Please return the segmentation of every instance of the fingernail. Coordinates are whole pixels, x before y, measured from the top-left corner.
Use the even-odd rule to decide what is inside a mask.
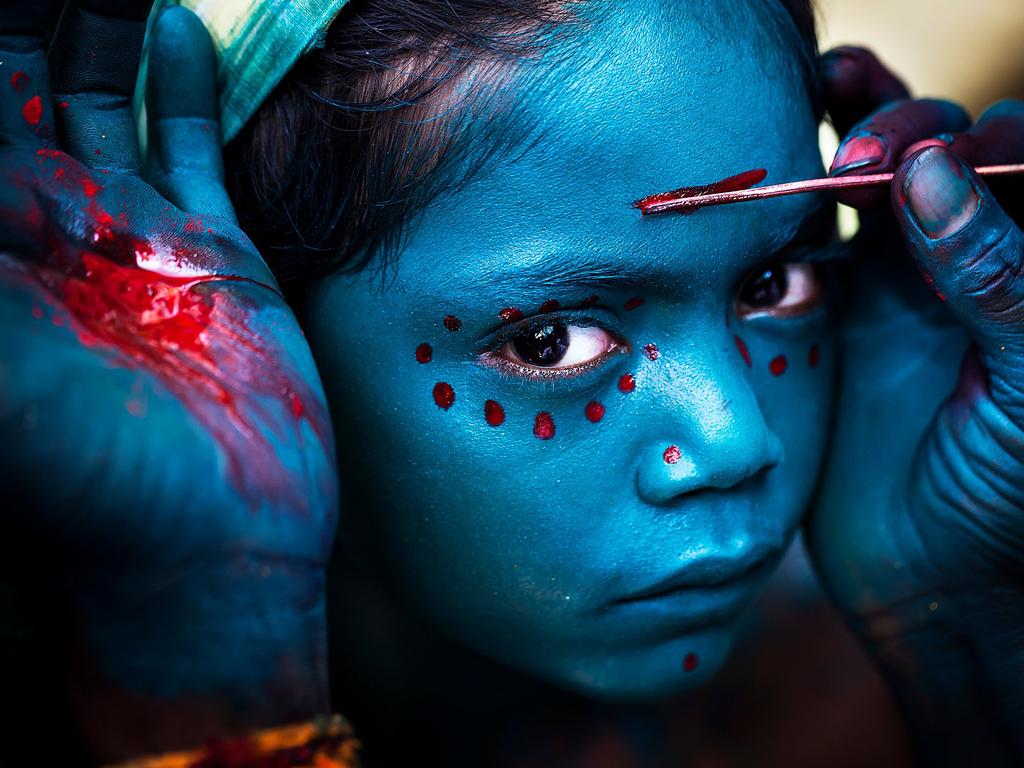
[[[903,188],[908,210],[922,231],[931,239],[939,239],[947,237],[958,231],[972,219],[980,206],[980,196],[960,163],[952,153],[938,148],[928,148],[918,155],[909,168],[903,183]]]
[[[941,136],[933,138],[919,141],[909,146],[901,155],[898,162],[901,163],[927,148],[934,147],[939,147],[945,149],[952,142],[944,140]]]
[[[887,157],[887,146],[879,137],[872,135],[864,135],[849,140],[842,145],[835,158],[829,173],[833,176],[838,176],[856,169],[881,163]]]

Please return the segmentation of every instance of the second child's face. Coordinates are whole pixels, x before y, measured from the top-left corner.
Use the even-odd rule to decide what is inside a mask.
[[[460,190],[443,195],[418,219],[385,284],[375,271],[326,278],[310,292],[307,327],[330,400],[341,454],[341,475],[353,498],[344,523],[360,552],[411,606],[447,633],[481,652],[559,684],[607,697],[643,697],[677,690],[712,675],[728,653],[742,615],[792,539],[813,486],[826,438],[834,359],[821,275],[832,237],[832,211],[823,199],[807,196],[707,209],[696,214],[641,218],[630,202],[646,195],[765,166],[771,182],[821,176],[817,129],[794,58],[764,31],[765,14],[741,3],[619,2],[572,43],[583,47],[526,94],[521,118],[530,121],[533,138]]]

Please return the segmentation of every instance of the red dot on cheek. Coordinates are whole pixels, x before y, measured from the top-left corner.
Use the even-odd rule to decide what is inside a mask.
[[[499,311],[499,316],[502,321],[508,323],[517,321],[523,319],[523,313],[518,308],[512,307],[506,307]]]
[[[666,464],[675,464],[681,459],[681,451],[677,446],[672,445],[664,450],[663,457]]]
[[[772,359],[769,364],[769,369],[773,376],[781,376],[787,370],[788,366],[787,358],[783,355],[779,355]]]
[[[447,410],[454,404],[455,398],[455,394],[453,389],[447,382],[438,382],[433,389],[433,398],[438,407]]]
[[[750,353],[744,341],[739,336],[735,336],[734,340],[737,348],[748,367],[752,367],[752,361]]]
[[[38,95],[31,98],[22,108],[22,114],[25,121],[31,125],[38,125],[41,120],[43,109],[41,98]]]
[[[652,361],[656,361],[660,356],[660,352],[657,346],[652,343],[650,343],[644,346],[644,353],[647,358]]]
[[[818,345],[813,345],[810,350],[808,356],[808,365],[813,368],[818,366],[820,361],[820,350]]]
[[[461,330],[462,325],[461,319],[453,315],[448,315],[443,318],[443,323],[446,329],[453,332]]]
[[[630,393],[634,391],[635,387],[635,380],[632,374],[627,373],[621,376],[618,382],[618,389],[624,393]]]
[[[555,425],[551,414],[547,412],[539,412],[535,418],[534,430],[534,435],[541,440],[548,440],[554,437],[555,433]]]
[[[501,405],[497,402],[493,400],[486,400],[484,408],[485,418],[488,424],[493,427],[497,427],[504,423],[505,418],[505,414]]]
[[[585,413],[586,417],[590,422],[595,423],[599,422],[604,417],[606,410],[605,406],[596,401],[591,401],[585,408]]]
[[[697,654],[691,652],[686,654],[683,661],[683,668],[685,672],[691,672],[695,671],[698,665],[699,661]]]
[[[431,362],[432,358],[432,348],[430,344],[422,343],[416,349],[415,353],[416,359],[419,363],[424,364]]]

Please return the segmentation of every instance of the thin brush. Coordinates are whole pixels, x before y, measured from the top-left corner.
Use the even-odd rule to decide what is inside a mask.
[[[893,173],[803,180],[756,188],[734,189],[727,191],[708,191],[716,186],[685,188],[669,193],[663,193],[638,201],[634,204],[645,216],[674,212],[691,212],[702,207],[773,198],[798,194],[844,189],[882,187],[890,185],[894,177]],[[978,167],[974,171],[984,177],[996,177],[1016,175],[1024,175],[1024,163]],[[730,178],[755,178],[761,174],[757,171]]]

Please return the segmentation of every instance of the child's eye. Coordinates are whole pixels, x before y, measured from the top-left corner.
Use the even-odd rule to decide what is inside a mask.
[[[822,281],[815,263],[794,262],[774,265],[763,268],[746,280],[740,290],[736,306],[737,315],[742,318],[748,318],[761,316],[788,317],[798,316],[814,309],[822,302]]]
[[[525,329],[505,342],[497,349],[484,355],[484,360],[516,375],[535,378],[550,378],[562,376],[573,376],[600,365],[606,357],[613,353],[624,349],[624,345],[601,327],[594,325],[576,325],[558,321],[550,321],[538,326]]]

